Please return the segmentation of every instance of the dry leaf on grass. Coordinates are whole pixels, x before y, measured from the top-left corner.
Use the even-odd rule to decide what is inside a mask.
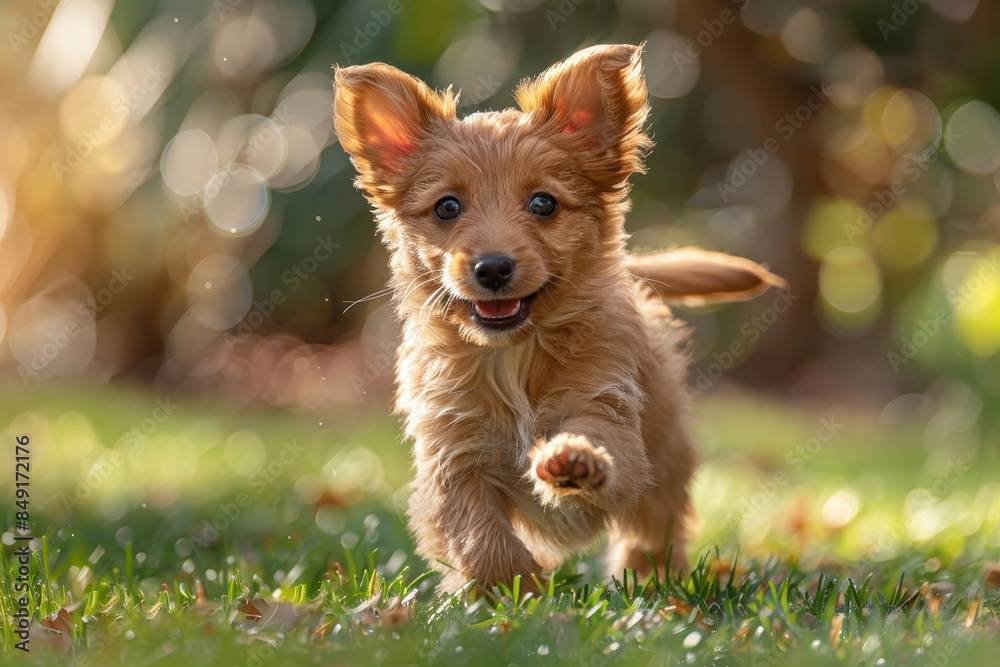
[[[845,616],[844,614],[839,613],[834,616],[831,622],[829,640],[830,638],[830,643],[833,648],[837,648],[840,645],[842,628]]]
[[[267,631],[274,631],[285,633],[300,626],[305,621],[318,620],[318,605],[301,605],[273,600],[268,600],[257,594],[238,608],[238,612],[246,617],[241,620],[237,617],[234,621],[235,626],[245,630],[249,633],[256,634]]]
[[[928,608],[935,617],[939,614],[941,605],[955,590],[954,584],[947,582],[939,582],[931,583],[925,582],[922,586],[920,591],[926,601]]]
[[[43,618],[38,622],[32,622],[29,630],[32,639],[36,644],[59,653],[65,653],[71,650],[73,646],[72,620],[66,608],[61,608],[57,613]]]
[[[207,599],[203,587],[199,581],[197,584],[196,600],[194,606],[195,612],[201,615],[209,615],[217,611],[221,606],[217,603]]]
[[[991,563],[986,566],[986,570],[984,576],[986,588],[988,590],[995,590],[1000,589],[1000,563]]]
[[[975,620],[982,603],[982,596],[975,598],[971,603],[963,625],[967,628],[971,628]]]
[[[733,581],[739,581],[746,573],[746,569],[742,564],[737,563],[734,571],[732,562],[727,559],[718,559],[711,562],[709,569],[712,574],[719,578],[726,579],[732,576]]]
[[[714,628],[703,616],[700,610],[672,596],[668,596],[668,606],[658,610],[659,615],[665,618],[674,613],[687,618],[687,622],[696,624],[702,629],[708,632],[712,632]]]

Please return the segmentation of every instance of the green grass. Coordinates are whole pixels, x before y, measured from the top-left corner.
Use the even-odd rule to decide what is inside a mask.
[[[190,397],[170,397],[177,407],[161,422],[149,421],[157,404],[144,390],[120,388],[7,392],[0,414],[8,471],[13,468],[15,436],[31,437],[30,521],[36,550],[29,565],[28,607],[34,618],[64,634],[34,626],[30,645],[33,664],[224,665],[525,665],[836,664],[993,665],[1000,638],[1000,597],[992,564],[1000,552],[1000,446],[967,427],[940,433],[914,419],[888,426],[863,410],[831,409],[816,411],[745,398],[706,398],[700,406],[698,429],[706,460],[694,487],[702,528],[693,548],[697,563],[689,577],[639,582],[630,572],[605,580],[597,555],[584,556],[563,566],[543,594],[520,600],[519,591],[498,590],[491,596],[434,596],[435,577],[415,555],[403,519],[410,458],[383,406],[341,416],[296,415],[260,409],[237,411]],[[11,624],[16,612],[13,472],[0,485],[6,515],[0,600],[0,662],[23,662]]]

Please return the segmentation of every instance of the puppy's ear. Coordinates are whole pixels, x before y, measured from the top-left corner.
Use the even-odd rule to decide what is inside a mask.
[[[637,171],[644,172],[644,155],[653,144],[642,128],[648,113],[647,92],[641,64],[642,46],[624,45],[601,45],[582,50],[569,59],[550,68],[534,80],[523,82],[515,94],[521,110],[533,117],[554,142],[572,154],[580,157],[593,178],[610,190],[621,190],[630,174]]]
[[[359,184],[375,196],[393,189],[393,177],[405,174],[434,124],[455,120],[455,97],[448,91],[438,95],[420,80],[384,63],[373,64],[335,69],[334,124],[340,143],[352,157],[360,175]]]

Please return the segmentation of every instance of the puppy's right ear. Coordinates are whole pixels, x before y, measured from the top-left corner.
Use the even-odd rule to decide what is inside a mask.
[[[426,137],[436,123],[453,121],[455,117],[456,100],[449,90],[438,95],[420,80],[384,63],[373,64],[335,69],[334,124],[340,143],[351,156],[360,175],[359,184],[373,196],[386,195],[398,189],[392,183],[407,172]]]

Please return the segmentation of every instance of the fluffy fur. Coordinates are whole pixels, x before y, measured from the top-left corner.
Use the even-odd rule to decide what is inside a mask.
[[[471,579],[487,588],[521,574],[528,588],[570,554],[591,546],[605,530],[609,536],[608,570],[686,567],[685,532],[691,513],[688,486],[698,460],[688,425],[686,335],[662,300],[706,301],[751,296],[781,281],[754,263],[696,250],[629,257],[624,226],[630,174],[644,171],[643,156],[652,144],[643,127],[648,110],[639,46],[615,45],[588,48],[517,88],[517,108],[456,118],[456,95],[433,91],[417,79],[383,63],[337,69],[334,115],[338,137],[360,173],[356,183],[374,206],[380,233],[391,254],[391,284],[404,335],[397,355],[397,408],[413,446],[415,476],[408,514],[419,552],[442,574],[441,590],[454,591]],[[476,280],[477,263],[491,253],[509,256],[515,267],[508,283],[492,291]],[[475,316],[479,304],[520,304],[528,318],[504,328],[487,326]],[[455,220],[437,220],[434,206],[445,197],[456,197],[463,211]],[[549,217],[528,210],[536,193],[552,194],[558,206]]]

